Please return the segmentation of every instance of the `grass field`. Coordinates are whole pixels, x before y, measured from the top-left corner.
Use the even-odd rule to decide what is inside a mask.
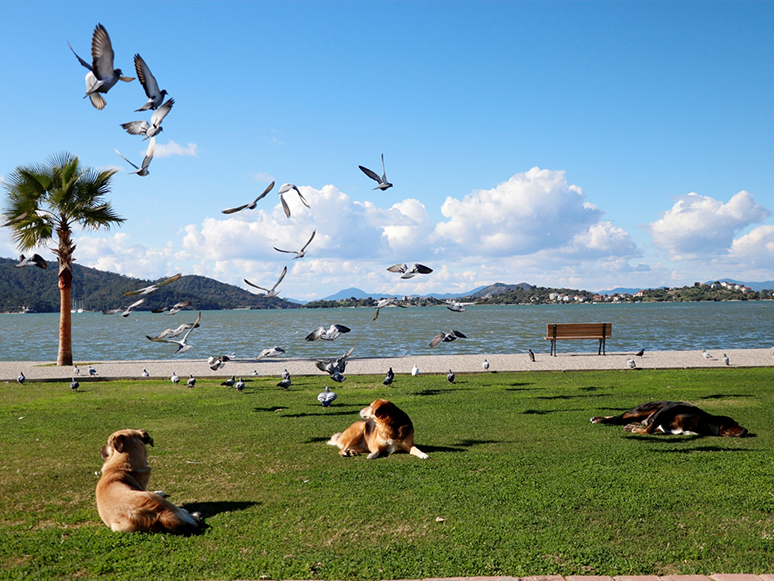
[[[315,400],[325,383],[318,377],[296,377],[289,392],[275,387],[277,379],[252,379],[243,393],[201,379],[194,390],[154,381],[82,382],[82,393],[72,393],[64,383],[0,384],[0,577],[4,579],[88,578],[137,579],[392,579],[473,575],[774,573],[774,368],[708,370],[486,374],[460,376],[453,386],[442,376],[398,377],[390,389],[381,385],[381,377],[352,377],[334,388],[340,398],[325,412]],[[99,519],[94,494],[101,463],[99,450],[113,430],[144,427],[156,441],[150,450],[151,490],[164,489],[172,502],[205,513],[207,527],[200,535],[185,536],[112,533]],[[741,439],[630,435],[620,427],[589,424],[590,416],[615,414],[651,399],[685,400],[716,414],[730,415],[757,436]],[[427,461],[403,453],[380,459],[342,458],[324,442],[358,418],[358,411],[378,397],[390,398],[413,418],[417,446],[431,456]]]

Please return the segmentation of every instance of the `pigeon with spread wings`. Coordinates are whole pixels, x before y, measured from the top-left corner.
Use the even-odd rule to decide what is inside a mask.
[[[143,177],[149,175],[149,170],[148,168],[153,158],[155,150],[155,137],[153,137],[149,143],[145,156],[142,162],[141,167],[136,165],[125,157],[116,149],[115,150],[117,154],[133,167],[136,170],[128,173],[137,175]]]
[[[269,193],[273,188],[276,182],[272,181],[270,185],[265,189],[263,193],[256,198],[253,202],[236,207],[222,210],[222,213],[226,214],[230,214],[238,212],[244,209],[254,210],[258,202]]]
[[[394,185],[388,182],[386,176],[386,172],[384,162],[384,156],[382,153],[381,157],[383,168],[383,174],[381,177],[373,171],[363,166],[358,167],[370,178],[376,181],[378,185],[373,189],[378,189],[384,191]]]
[[[87,89],[85,97],[89,97],[93,106],[99,110],[105,108],[106,102],[100,93],[105,94],[120,80],[126,82],[134,81],[134,77],[124,77],[120,68],[114,69],[114,53],[109,35],[103,25],[99,24],[95,28],[92,39],[92,65],[85,61],[77,54],[69,43],[71,50],[81,64],[89,71],[85,77]]]
[[[145,135],[144,139],[150,138],[163,131],[161,124],[163,120],[170,111],[175,102],[173,98],[170,98],[154,112],[149,123],[145,120],[128,122],[120,125],[125,130],[130,134],[135,135]]]
[[[299,198],[304,205],[308,208],[310,207],[298,188],[293,184],[287,183],[283,184],[278,192],[283,210],[286,216],[290,218],[291,214],[290,209],[284,197],[284,194],[290,191],[294,191],[298,194]]]
[[[156,109],[162,104],[164,97],[168,94],[166,90],[160,90],[157,82],[154,76],[145,62],[139,54],[134,54],[134,63],[137,77],[142,85],[148,100],[141,108],[136,110],[136,112]]]
[[[305,256],[307,248],[314,238],[316,233],[316,229],[312,234],[307,242],[299,251],[285,250],[280,249],[276,247],[273,248],[279,252],[288,253],[292,253],[297,255],[293,259],[297,259],[302,258]]]
[[[428,274],[434,271],[430,268],[421,264],[415,263],[410,267],[404,263],[398,263],[387,268],[388,271],[402,274],[401,279],[408,279],[413,277],[417,274]]]
[[[201,313],[200,311],[195,322],[186,332],[183,336],[182,340],[177,340],[162,338],[157,338],[146,336],[149,340],[156,342],[160,342],[173,343],[178,345],[178,349],[174,354],[183,353],[190,349],[192,345],[187,343],[187,339],[193,329],[197,327],[201,318]]]
[[[280,293],[276,289],[279,284],[281,283],[287,272],[287,266],[285,266],[279,278],[275,284],[269,289],[264,288],[252,283],[246,279],[243,279],[246,284],[264,291],[267,291],[264,294],[267,298],[276,296]]]
[[[133,291],[122,292],[123,296],[146,295],[150,294],[158,290],[162,286],[169,284],[176,281],[181,277],[180,273],[175,275],[157,283],[155,283],[146,287]]]

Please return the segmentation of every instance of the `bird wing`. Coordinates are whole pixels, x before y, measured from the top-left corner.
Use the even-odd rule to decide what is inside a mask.
[[[430,347],[434,347],[436,346],[444,340],[445,334],[443,333],[439,333],[432,339],[430,343]]]
[[[393,272],[401,273],[405,273],[408,269],[407,265],[404,263],[399,263],[401,264],[396,264],[387,268],[388,271]]]
[[[280,199],[283,210],[286,216],[286,217],[290,218],[291,214],[289,207],[282,194],[281,190],[279,194],[280,195]]]
[[[428,267],[421,264],[419,264],[415,263],[412,268],[412,269],[421,274],[428,274],[432,272],[434,271]]]
[[[83,66],[89,70],[90,71],[92,70],[92,66],[81,58],[74,50],[70,43],[68,41],[68,45],[71,49],[71,50],[81,64]]]
[[[325,331],[324,327],[319,327],[305,337],[306,341],[313,341],[319,339],[325,332]]]
[[[149,143],[149,145],[142,163],[142,169],[147,169],[149,165],[153,158],[155,151],[155,135]]]
[[[126,130],[129,134],[136,135],[145,135],[150,128],[150,124],[144,120],[139,121],[134,121],[121,124],[121,127]]]
[[[264,191],[264,192],[255,199],[252,204],[255,204],[269,193],[273,188],[276,182],[272,181],[269,185]]]
[[[316,234],[316,230],[315,230],[310,237],[310,238],[306,244],[301,248],[301,252],[304,252],[306,248],[307,248],[314,238]]]
[[[10,219],[6,222],[0,225],[0,227],[4,227],[12,225],[22,221],[30,214],[30,210],[26,210],[21,214],[15,217]]]
[[[160,287],[175,281],[181,277],[181,273],[179,273],[162,281],[134,291],[121,292],[125,296],[131,296],[139,294],[149,294],[155,291]]]
[[[299,198],[304,205],[308,208],[310,208],[310,206],[304,197],[298,189],[296,188]]]
[[[246,279],[243,279],[244,282],[249,285],[264,291],[269,292],[269,289],[264,288],[252,283]]]
[[[289,250],[283,250],[276,247],[272,247],[276,250],[280,252],[298,254],[298,252]]]
[[[160,126],[162,121],[170,111],[175,102],[174,98],[170,98],[159,107],[153,114],[151,118],[151,124],[156,127]]]
[[[145,91],[147,97],[151,99],[159,95],[160,91],[156,80],[146,63],[139,54],[135,54],[134,59],[135,68],[137,76]]]
[[[387,182],[385,164],[384,160],[384,156],[382,153],[381,157],[383,168],[383,174],[381,182],[386,184]]]
[[[114,75],[114,54],[110,38],[104,26],[98,23],[93,34],[91,51],[93,60],[91,69],[97,78],[102,79]]]
[[[222,210],[222,213],[226,214],[230,214],[238,212],[248,207],[251,204],[245,204],[238,207],[227,209]]]
[[[335,329],[335,330],[340,332],[341,333],[347,333],[351,331],[351,329],[343,325],[339,324],[335,324],[331,326]]]
[[[45,260],[39,255],[38,254],[34,254],[31,259],[31,260],[35,265],[36,266],[40,268],[45,269],[47,268],[47,264]]]
[[[298,191],[297,187],[294,184],[286,183],[284,184],[283,184],[278,192],[281,195],[291,190],[295,190]]]
[[[191,327],[192,328],[188,329],[184,336],[183,335],[182,343],[186,342],[187,338],[192,331],[194,329],[197,327],[201,318],[201,312],[199,312],[197,318],[195,322]]]
[[[271,287],[272,292],[281,283],[285,276],[287,272],[287,266],[285,266],[279,278],[272,288]]]
[[[369,169],[363,166],[358,166],[368,177],[374,180],[378,183],[380,184],[382,183],[382,179],[376,173]]]
[[[142,298],[128,306],[127,309],[127,310],[135,308],[141,304],[145,301],[145,298]]]
[[[121,157],[128,163],[137,170],[139,171],[140,169],[140,167],[139,167],[132,162],[126,158],[116,149],[115,148],[116,153]]]
[[[452,334],[459,338],[468,338],[464,334],[456,330],[453,330],[452,328]]]

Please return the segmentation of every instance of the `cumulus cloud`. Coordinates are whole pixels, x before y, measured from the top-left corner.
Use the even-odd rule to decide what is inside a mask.
[[[729,254],[731,260],[737,262],[750,266],[748,267],[770,269],[774,268],[774,226],[768,225],[757,227],[747,234],[733,241]]]
[[[727,203],[708,197],[692,193],[682,197],[658,220],[652,223],[647,227],[657,247],[668,252],[672,260],[690,260],[706,258],[706,253],[730,250],[735,235],[748,226],[763,221],[771,215],[770,211],[756,202],[754,195],[746,191],[741,191],[732,197]]]
[[[103,237],[84,235],[74,238],[77,248],[75,255],[78,264],[102,270],[145,279],[155,279],[175,271],[177,267],[172,264],[175,260],[175,254],[171,246],[161,247],[149,247],[142,244],[133,243],[129,234],[120,232],[111,236]]]
[[[567,183],[564,171],[544,170],[536,167],[524,173],[519,173],[493,189],[476,191],[460,199],[448,197],[440,210],[448,220],[437,225],[434,233],[438,241],[467,254],[491,257],[541,255],[541,259],[566,260],[569,255],[575,255],[587,260],[608,256],[632,258],[641,254],[627,232],[608,222],[601,222],[603,212],[586,200],[586,195],[580,187]]]
[[[174,156],[188,156],[197,157],[198,153],[198,145],[194,143],[188,143],[185,147],[172,140],[170,142],[166,144],[157,143],[154,153],[154,157],[158,158],[162,158]]]

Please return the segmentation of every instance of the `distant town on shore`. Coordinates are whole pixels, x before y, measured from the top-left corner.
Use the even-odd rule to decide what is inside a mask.
[[[173,284],[161,288],[147,298],[137,310],[151,310],[182,301],[192,301],[192,308],[200,310],[321,308],[336,307],[375,307],[380,298],[394,297],[408,306],[447,305],[451,302],[479,304],[560,304],[650,302],[745,301],[774,300],[774,281],[747,284],[726,280],[703,283],[697,282],[690,286],[649,289],[618,289],[600,292],[563,288],[537,287],[524,282],[516,284],[497,283],[458,294],[433,294],[425,296],[399,296],[365,292],[356,288],[346,289],[324,299],[305,303],[278,297],[267,298],[238,287],[198,275],[185,275]],[[15,268],[16,260],[0,258],[0,313],[36,312],[60,312],[57,269]],[[75,264],[72,311],[103,311],[124,306],[127,301],[120,293],[146,286],[154,282],[102,271]]]

